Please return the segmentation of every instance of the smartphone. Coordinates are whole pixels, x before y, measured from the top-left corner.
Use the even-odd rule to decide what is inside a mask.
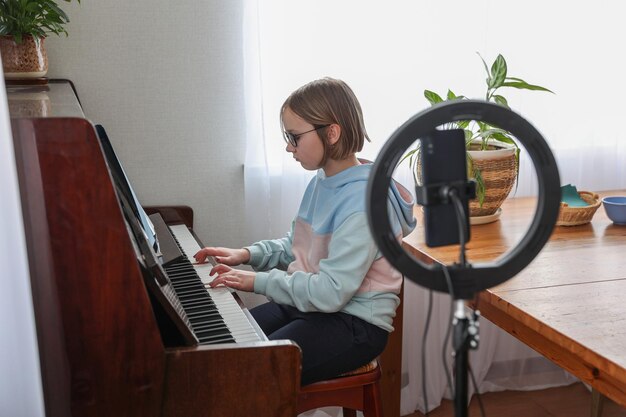
[[[423,186],[459,184],[467,184],[467,167],[464,131],[459,129],[451,130],[435,130],[429,135],[421,139],[421,170]],[[450,199],[447,203],[440,202],[423,206],[424,216],[425,240],[428,247],[435,247],[456,244],[460,243],[457,212],[453,203]],[[460,191],[460,196],[465,214],[466,242],[469,241],[469,206],[467,193]]]

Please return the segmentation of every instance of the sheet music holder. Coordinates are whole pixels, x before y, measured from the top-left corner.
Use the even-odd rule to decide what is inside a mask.
[[[103,126],[98,124],[95,126],[96,132],[105,156],[106,161],[114,181],[118,194],[123,194],[126,198],[129,207],[134,215],[139,221],[147,237],[150,244],[153,248],[155,252],[159,253],[159,243],[152,223],[140,204],[124,170],[116,154],[108,136]]]

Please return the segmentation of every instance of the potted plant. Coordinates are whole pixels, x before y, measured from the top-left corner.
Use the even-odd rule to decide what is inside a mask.
[[[67,32],[64,26],[70,21],[54,0],[0,0],[0,50],[2,57],[4,74],[6,78],[26,78],[41,77],[45,75],[48,67],[47,56],[44,44],[45,37],[50,33],[58,35],[64,32],[67,37]],[[69,2],[72,0],[63,0]]]
[[[509,132],[484,122],[469,120],[449,123],[442,128],[451,129],[462,129],[465,134],[467,154],[468,177],[476,180],[477,198],[470,202],[470,215],[476,222],[496,220],[499,214],[498,209],[511,190],[517,178],[519,166],[519,156],[520,150],[514,138]],[[547,88],[531,84],[519,78],[508,76],[508,68],[504,57],[500,53],[490,68],[479,53],[487,74],[486,82],[487,88],[485,101],[496,103],[509,108],[508,100],[499,92],[503,88],[511,88],[552,92]],[[438,94],[429,90],[424,90],[424,97],[433,105],[445,101],[466,99],[468,98],[448,90],[445,100]],[[410,158],[410,164],[414,169],[418,183],[420,177],[419,146],[410,152],[404,158]]]

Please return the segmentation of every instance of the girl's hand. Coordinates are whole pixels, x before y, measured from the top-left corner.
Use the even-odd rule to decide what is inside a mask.
[[[209,285],[213,288],[221,284],[234,289],[250,292],[254,291],[255,272],[234,269],[224,264],[219,264],[212,268],[210,275],[219,274]]]
[[[198,251],[194,256],[197,263],[205,263],[210,256],[214,257],[217,262],[227,265],[234,266],[246,263],[250,260],[250,252],[246,249],[235,249],[219,247],[206,247]]]

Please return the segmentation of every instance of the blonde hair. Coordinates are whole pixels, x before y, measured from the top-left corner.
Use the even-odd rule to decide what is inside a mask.
[[[365,128],[361,106],[351,88],[343,81],[327,77],[310,82],[294,91],[284,102],[280,112],[281,116],[287,107],[304,120],[319,129],[318,133],[323,142],[324,150],[324,157],[319,165],[324,165],[328,158],[336,160],[342,160],[362,150],[365,138],[370,141]],[[332,147],[328,141],[327,129],[321,126],[336,124],[341,127],[341,133],[338,141]]]

